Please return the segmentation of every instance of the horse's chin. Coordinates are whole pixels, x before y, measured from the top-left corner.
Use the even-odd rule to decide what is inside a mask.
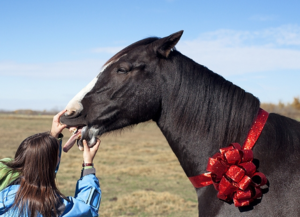
[[[77,140],[77,144],[79,148],[79,149],[83,149],[83,140],[85,140],[87,141],[87,145],[91,148],[92,147],[96,144],[97,140],[97,137],[100,130],[94,127],[89,128],[86,126],[84,126],[81,131],[81,135],[80,139]]]

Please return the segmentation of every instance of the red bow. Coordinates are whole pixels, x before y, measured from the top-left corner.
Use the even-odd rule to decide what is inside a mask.
[[[249,133],[243,148],[237,143],[233,143],[228,147],[220,149],[220,153],[216,153],[212,158],[209,158],[207,169],[208,173],[203,174],[189,178],[193,185],[197,188],[203,187],[212,184],[218,192],[217,196],[218,198],[229,202],[233,200],[235,206],[240,207],[249,205],[253,200],[262,196],[262,192],[260,186],[266,185],[267,180],[264,174],[256,171],[256,167],[253,163],[253,154],[252,149],[260,134],[268,117],[268,113],[261,109],[260,110],[256,120]]]

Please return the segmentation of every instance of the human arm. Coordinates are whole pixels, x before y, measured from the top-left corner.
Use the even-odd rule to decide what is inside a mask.
[[[59,157],[58,163],[55,170],[55,173],[57,173],[59,168],[61,156],[62,150],[62,142],[63,134],[60,133],[58,138],[57,138],[59,145],[59,150],[58,159]]]
[[[80,213],[84,216],[98,216],[99,209],[101,200],[101,191],[99,181],[95,174],[95,170],[92,165],[92,168],[84,169],[87,167],[84,167],[81,173],[81,178],[77,182],[75,193],[75,197],[69,197],[69,201],[64,201],[66,208],[63,217],[73,216],[78,216],[78,213]],[[84,162],[92,163],[96,153],[100,145],[100,140],[98,140],[94,147],[90,148],[87,145],[85,140],[83,141],[84,147],[83,156]]]
[[[58,140],[59,144],[59,153],[58,158],[59,158],[57,166],[55,170],[55,173],[59,172],[58,171],[61,157],[62,149],[62,142],[63,134],[61,133],[62,131],[66,126],[66,125],[60,123],[60,117],[64,114],[66,110],[63,110],[57,114],[53,117],[52,126],[50,131],[50,135],[54,137]]]
[[[68,197],[68,200],[64,200],[65,207],[64,212],[62,216],[65,217],[72,217],[81,216],[90,217],[94,217],[98,216],[98,212],[100,207],[101,197],[102,195],[99,182],[97,178],[94,174],[90,174],[80,178],[77,183],[76,188],[75,196],[73,197]]]

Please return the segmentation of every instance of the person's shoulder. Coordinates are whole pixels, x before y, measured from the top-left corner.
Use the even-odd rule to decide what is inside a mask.
[[[12,206],[14,202],[15,196],[20,186],[18,185],[11,185],[7,187],[0,192],[0,213],[5,212],[6,209],[11,207]]]
[[[21,185],[9,185],[9,186],[5,188],[1,191],[0,192],[1,198],[0,196],[0,201],[4,199],[2,198],[6,199],[5,198],[13,195],[14,196],[18,190],[20,186]]]
[[[0,195],[8,195],[15,194],[18,190],[20,186],[21,185],[17,184],[15,185],[10,185],[2,190],[1,192],[0,190]]]

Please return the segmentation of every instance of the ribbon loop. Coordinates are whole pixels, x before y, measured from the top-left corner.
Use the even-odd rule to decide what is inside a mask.
[[[238,184],[238,188],[242,190],[246,190],[250,184],[251,183],[251,179],[250,177],[245,175],[242,179]]]
[[[235,182],[239,182],[244,176],[245,175],[245,171],[241,168],[235,165],[232,165],[226,173],[226,175],[230,178]]]
[[[227,162],[227,163],[232,165],[236,164],[241,161],[241,157],[240,153],[238,149],[233,149],[235,150],[230,150],[225,153],[224,155]]]
[[[228,169],[229,168],[225,165],[221,163],[221,161],[215,158],[209,158],[208,164],[207,167],[207,171],[211,172],[217,175],[217,177],[222,177],[222,176]]]
[[[259,187],[267,184],[267,180],[266,176],[262,173],[260,172],[256,172],[252,177],[252,181],[256,187]]]
[[[252,158],[253,160],[253,151],[251,150],[243,150],[243,153],[242,162],[246,162],[251,161]]]
[[[233,198],[239,200],[249,200],[251,198],[252,194],[251,190],[250,189],[244,190],[246,191],[239,190],[235,193]]]
[[[241,166],[243,168],[246,173],[246,175],[251,176],[256,172],[256,167],[250,160],[249,162],[245,162],[238,165]]]

